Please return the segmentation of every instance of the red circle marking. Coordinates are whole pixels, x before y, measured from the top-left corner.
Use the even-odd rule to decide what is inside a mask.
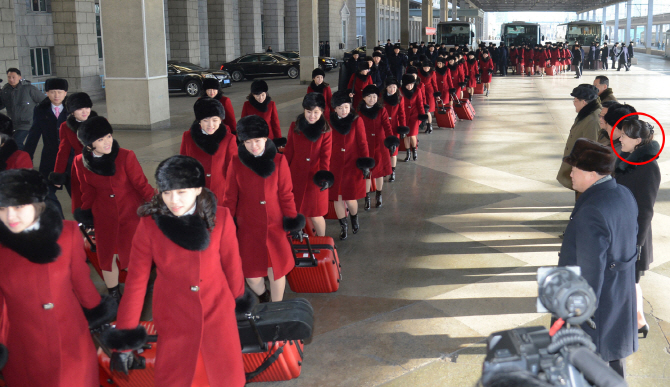
[[[664,147],[665,143],[665,133],[663,128],[659,121],[652,116],[648,114],[640,112],[634,112],[626,115],[619,119],[612,128],[612,130],[610,133],[610,141],[612,149],[618,158],[627,163],[633,165],[644,165],[653,161],[657,159],[662,151]],[[643,162],[632,162],[622,158],[616,150],[613,143],[613,132],[617,125],[623,120],[628,117],[635,115],[642,115],[651,118],[657,124],[661,131],[663,138],[661,146],[659,151],[654,157],[647,161]]]

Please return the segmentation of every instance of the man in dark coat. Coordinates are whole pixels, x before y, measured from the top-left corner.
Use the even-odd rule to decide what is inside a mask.
[[[420,61],[420,56],[422,55],[418,46],[414,45],[415,46],[411,46],[409,51],[408,52],[407,56],[408,62],[410,65],[415,65],[419,63]]]
[[[631,60],[634,56],[634,43],[632,40],[627,47],[628,58],[628,62],[627,62],[629,67],[632,65]]]
[[[498,60],[498,66],[500,73],[501,76],[506,76],[507,74],[508,62],[508,50],[504,42],[501,42],[500,44]]]
[[[380,90],[384,88],[384,83],[386,79],[390,72],[389,67],[383,59],[381,52],[375,51],[372,58],[373,60],[372,66],[370,68],[370,74],[373,82]]]
[[[325,46],[323,41],[320,41],[319,44],[319,56],[324,56],[325,50],[324,52],[324,48]]]
[[[584,51],[578,43],[576,43],[573,48],[572,52],[573,56],[573,61],[572,63],[575,67],[576,74],[575,78],[580,79],[583,71],[583,64],[585,56],[584,55]]]
[[[390,39],[387,39],[387,42],[385,46],[384,47],[384,52],[386,57],[388,57],[393,54],[394,45],[392,44]]]
[[[628,51],[625,45],[625,44],[622,43],[621,47],[617,47],[615,50],[615,55],[618,62],[617,72],[618,71],[620,71],[622,66],[627,70],[625,71],[630,71],[630,69],[628,63]]]
[[[330,57],[330,45],[329,41],[326,41],[324,45],[324,53],[326,57]]]
[[[603,68],[608,71],[608,59],[610,55],[610,50],[607,44],[607,42],[605,42],[601,50],[601,55],[600,60],[601,60],[603,64]]]
[[[360,54],[358,50],[352,50],[352,55],[345,63],[346,69],[347,67],[348,77],[349,77],[358,71],[358,62],[362,60],[360,57]]]
[[[391,74],[397,79],[401,79],[405,68],[407,67],[408,63],[407,57],[404,54],[400,53],[400,45],[396,44],[391,55],[387,56],[387,59]]]
[[[635,266],[637,259],[637,204],[630,190],[618,184],[611,176],[617,158],[611,150],[592,140],[579,138],[571,152],[563,161],[572,166],[571,179],[576,190],[582,193],[576,203],[567,226],[559,255],[558,266],[580,266],[582,275],[593,289],[597,298],[597,308],[592,318],[595,328],[584,322],[582,328],[593,340],[601,357],[623,377],[625,358],[638,350],[636,293],[635,288]]]
[[[603,75],[598,75],[594,80],[593,84],[598,90],[598,95],[600,99],[601,103],[608,101],[617,101],[616,97],[613,94],[613,90],[609,86],[609,81],[608,77]]]

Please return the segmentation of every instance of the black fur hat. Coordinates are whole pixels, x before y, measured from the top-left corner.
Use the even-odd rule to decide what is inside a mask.
[[[6,135],[10,137],[14,135],[12,134],[14,133],[12,120],[7,116],[3,114],[0,113],[0,134],[2,134]]]
[[[404,74],[402,78],[402,85],[404,86],[406,85],[415,83],[415,77],[410,74]]]
[[[88,94],[83,92],[78,92],[70,95],[66,98],[65,104],[68,111],[72,113],[77,110],[83,108],[92,108],[93,104]]]
[[[267,93],[269,89],[268,90],[268,86],[266,82],[262,80],[254,80],[251,85],[251,93],[255,95],[258,95],[264,92]]]
[[[320,75],[325,78],[325,71],[320,68],[315,68],[312,72],[312,78],[313,80],[316,76]]]
[[[178,189],[194,188],[205,187],[205,172],[201,163],[192,157],[180,155],[176,155],[162,161],[158,166],[155,173],[155,178],[157,187],[160,192],[168,191]]]
[[[254,115],[250,115],[242,118],[237,122],[237,138],[239,142],[243,142],[247,140],[258,138],[267,137],[269,136],[269,128],[265,120],[258,116]]]
[[[368,70],[370,69],[369,64],[367,61],[362,61],[358,63],[357,67],[358,71]]]
[[[220,85],[219,81],[215,78],[204,78],[202,86],[202,90],[215,89],[220,92]]]
[[[67,92],[68,90],[68,82],[66,79],[60,78],[50,78],[45,81],[45,83],[44,88],[47,92],[51,90],[62,90]]]
[[[380,92],[378,88],[373,84],[365,87],[362,91],[362,98],[364,98],[368,96],[369,95],[376,94],[374,95],[379,95]]]
[[[305,95],[303,99],[302,105],[303,109],[310,110],[314,109],[315,107],[319,107],[322,111],[325,110],[325,105],[326,105],[324,96],[320,93],[313,92]]]
[[[604,117],[604,120],[608,125],[613,126],[623,117],[631,113],[636,112],[635,108],[630,105],[624,104],[621,104],[610,107]],[[635,115],[628,117],[623,121],[638,120],[639,116]]]
[[[397,78],[394,77],[394,76],[390,76],[385,79],[385,83],[384,86],[385,88],[391,85],[395,85],[399,88],[401,87],[400,83]]]
[[[373,58],[376,57],[383,57],[382,53],[377,51],[375,51],[372,56]]]
[[[0,172],[0,207],[17,206],[44,202],[48,193],[47,183],[43,176],[36,170],[30,169],[13,169]]]
[[[408,66],[406,70],[406,74],[418,74],[418,69],[414,66]]]
[[[563,158],[564,162],[581,170],[586,171],[592,171],[602,175],[609,175],[614,172],[616,156],[611,149],[592,140],[584,138],[577,139],[571,152],[568,156]]]
[[[208,97],[204,97],[199,99],[195,102],[193,107],[196,121],[200,121],[207,118],[214,117],[219,117],[223,120],[225,117],[225,113],[224,109],[222,105],[219,101]]]
[[[345,103],[347,103],[351,104],[352,102],[351,98],[350,98],[348,93],[344,91],[337,91],[332,95],[331,102],[331,106],[334,108],[341,105]]]
[[[77,138],[84,147],[91,147],[92,143],[101,138],[113,133],[112,127],[106,118],[101,116],[96,116],[88,119],[81,124],[79,129],[77,132]]]
[[[590,102],[596,99],[598,95],[599,90],[594,85],[590,84],[581,84],[574,89],[570,95],[581,100],[586,100],[584,101]]]
[[[373,57],[371,56],[367,56],[363,59],[368,62],[373,62]]]

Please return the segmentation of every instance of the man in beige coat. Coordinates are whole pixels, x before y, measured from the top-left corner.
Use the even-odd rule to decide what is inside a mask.
[[[564,151],[564,158],[570,154],[577,139],[581,138],[585,138],[597,141],[600,129],[599,120],[599,115],[602,107],[598,99],[598,88],[589,84],[580,84],[578,87],[574,88],[571,94],[574,98],[573,103],[578,114],[571,128]],[[557,177],[558,182],[562,184],[565,188],[573,189],[570,175],[572,168],[569,164],[562,162]]]

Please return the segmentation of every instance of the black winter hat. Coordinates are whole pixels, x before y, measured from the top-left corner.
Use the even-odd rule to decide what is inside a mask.
[[[218,91],[220,91],[220,85],[219,81],[215,78],[204,78],[202,86],[203,90],[214,89]]]
[[[266,82],[262,80],[254,80],[251,85],[251,93],[255,95],[256,95],[260,94],[264,92],[267,93],[269,89],[268,90],[268,86]]]
[[[325,71],[320,68],[315,68],[312,72],[312,78],[313,80],[316,76],[320,75],[325,78]]]
[[[602,175],[609,175],[613,173],[615,166],[616,156],[611,149],[592,140],[584,138],[578,138],[570,154],[562,159],[564,162],[581,170],[586,171],[592,171]]]
[[[88,94],[83,92],[78,92],[70,95],[66,98],[65,104],[68,111],[72,113],[79,109],[84,108],[92,108],[93,104]]]
[[[7,116],[3,114],[0,113],[0,134],[2,134],[12,137],[14,132],[12,120]]]
[[[113,133],[112,127],[106,118],[101,116],[96,116],[88,119],[81,124],[77,132],[77,138],[84,147],[92,147],[93,142],[101,138]]]
[[[418,76],[418,69],[414,66],[408,66],[406,70],[406,74],[417,74]]]
[[[397,49],[401,49],[401,47],[400,43],[396,43],[393,48],[394,50]]]
[[[364,60],[369,62],[373,62],[373,57],[371,56],[366,56],[364,59]]]
[[[610,107],[604,117],[604,120],[608,125],[613,127],[620,119],[628,114],[636,112],[635,108],[630,105],[624,104],[618,104]],[[630,121],[639,119],[638,115],[627,117],[624,121]]]
[[[225,113],[224,109],[222,105],[218,100],[208,97],[204,97],[199,99],[195,102],[193,107],[196,121],[200,121],[207,118],[214,117],[220,117],[222,120],[225,119]]]
[[[421,63],[422,68],[425,67],[433,68],[433,64],[430,61],[426,60]]]
[[[369,70],[369,63],[366,61],[361,61],[360,63],[359,61],[357,67],[358,71],[367,70]]]
[[[242,118],[237,122],[237,138],[239,142],[243,142],[247,140],[258,138],[267,137],[269,136],[269,129],[268,125],[264,119],[258,116],[254,115],[250,115]]]
[[[47,182],[39,171],[31,169],[13,169],[0,172],[0,207],[17,206],[45,202],[48,193]]]
[[[415,83],[415,77],[410,74],[404,74],[402,78],[402,85],[404,86]]]
[[[372,84],[365,87],[362,91],[362,98],[364,98],[371,94],[379,95],[380,92],[378,87]]]
[[[397,78],[393,77],[395,76],[390,76],[385,79],[384,89],[385,88],[391,85],[396,85],[397,87],[401,87],[400,83]]]
[[[50,78],[45,81],[45,85],[44,87],[47,92],[51,90],[62,90],[67,92],[68,90],[68,82],[66,79],[60,78]]]
[[[336,91],[332,96],[331,100],[331,104],[332,108],[335,108],[345,103],[347,103],[351,104],[352,102],[351,98],[350,98],[348,93],[344,91]]]
[[[383,57],[382,53],[377,51],[375,51],[372,56],[373,58],[376,57],[381,57],[379,58]]]
[[[581,100],[586,100],[584,101],[590,102],[594,100],[598,97],[598,93],[599,91],[594,85],[590,84],[581,84],[574,88],[570,95]]]
[[[314,109],[315,107],[319,107],[323,111],[326,105],[324,96],[320,93],[313,92],[305,95],[303,99],[302,105],[303,109],[310,110]]]
[[[155,178],[157,187],[160,192],[182,189],[205,187],[205,171],[201,163],[194,158],[182,155],[176,155],[162,161],[158,166],[155,173]]]

